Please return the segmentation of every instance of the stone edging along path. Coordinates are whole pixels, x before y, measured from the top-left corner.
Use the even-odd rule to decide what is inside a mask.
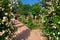
[[[17,20],[16,20],[14,24],[14,26],[18,28],[18,29],[14,34],[17,36],[12,39],[15,40],[47,40],[47,38],[42,36],[42,32],[39,31],[41,30],[31,30],[28,28],[22,23]]]

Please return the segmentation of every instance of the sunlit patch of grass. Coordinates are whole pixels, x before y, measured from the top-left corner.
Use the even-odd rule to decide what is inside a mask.
[[[43,27],[42,28],[43,24],[41,23],[41,19],[35,19],[31,18],[28,16],[29,17],[27,21],[24,16],[19,20],[22,22],[29,28],[32,29],[42,29]]]

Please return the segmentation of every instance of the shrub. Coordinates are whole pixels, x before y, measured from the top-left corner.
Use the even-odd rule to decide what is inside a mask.
[[[0,40],[10,40],[8,39],[9,37],[10,39],[13,34],[15,30],[15,26],[14,28],[12,24],[15,19],[13,18],[14,16],[13,17],[12,6],[11,8],[12,4],[8,1],[10,0],[0,0]]]
[[[51,10],[48,12],[48,14],[45,19],[45,18],[44,29],[43,31],[45,35],[48,36],[48,38],[49,40],[60,40],[60,13],[59,10],[60,10],[60,6],[56,5],[56,1],[53,1],[51,2],[52,4],[50,8],[53,9],[52,11]],[[47,6],[47,8],[50,6]],[[51,8],[52,6],[53,8]],[[59,0],[58,0],[59,1]],[[57,3],[58,3],[58,2]],[[47,10],[47,9],[46,10]],[[51,11],[51,12],[50,12]],[[50,12],[50,13],[49,12]]]

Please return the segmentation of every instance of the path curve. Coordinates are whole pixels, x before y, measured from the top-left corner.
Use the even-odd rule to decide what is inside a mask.
[[[14,26],[18,28],[17,32],[13,33],[17,36],[12,39],[15,40],[47,40],[47,38],[42,36],[42,32],[41,32],[38,30],[31,30],[28,28],[22,23],[17,20],[15,20],[14,25]]]

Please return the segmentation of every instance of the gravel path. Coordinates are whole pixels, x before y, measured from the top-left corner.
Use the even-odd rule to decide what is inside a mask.
[[[19,27],[18,28],[17,32],[15,32],[16,37],[12,39],[15,40],[47,40],[47,38],[42,36],[42,32],[41,32],[38,30],[31,30],[28,28],[22,23],[17,20],[16,20],[14,24],[15,27]]]

